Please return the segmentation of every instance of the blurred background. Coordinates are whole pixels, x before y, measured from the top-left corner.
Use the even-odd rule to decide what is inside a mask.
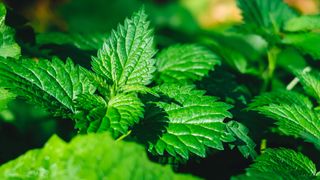
[[[62,47],[53,45],[41,47],[41,54],[36,54],[40,52],[29,45],[37,41],[45,45],[48,36],[41,36],[41,34],[48,34],[56,32],[62,32],[72,34],[85,34],[89,35],[96,34],[107,36],[111,29],[116,27],[119,22],[123,22],[124,18],[129,16],[143,5],[144,6],[155,29],[157,45],[159,49],[175,43],[198,42],[200,38],[196,35],[212,32],[221,32],[233,25],[241,23],[241,14],[234,0],[89,0],[3,0],[9,8],[7,19],[9,25],[17,29],[17,36],[24,41],[19,43],[23,50],[30,54],[35,53],[35,57],[42,56],[46,58],[46,54],[61,56],[62,58],[71,57],[80,65],[89,66],[90,57],[96,53],[90,46],[86,47],[84,52],[69,46]],[[9,103],[8,108],[0,112],[0,164],[15,158],[30,149],[42,146],[51,135],[55,133],[67,140],[74,136],[76,132],[73,128],[73,122],[69,120],[51,118],[45,110],[29,105],[19,98]],[[237,174],[251,163],[243,159],[239,152],[227,150],[215,156],[202,160],[197,159],[182,167],[180,171],[191,172],[202,177],[210,177],[210,172],[205,167],[211,167],[215,166],[216,172],[221,173],[215,175],[224,178],[226,168],[230,174]],[[284,0],[292,7],[303,14],[314,14],[319,13],[319,0]],[[0,92],[0,102],[4,102],[1,98],[6,92]],[[64,38],[65,41],[75,41],[72,39]],[[247,90],[240,90],[242,95]],[[227,78],[224,73],[221,78]],[[227,88],[231,88],[231,79],[230,84]],[[220,93],[214,92],[215,96]],[[216,76],[220,77],[218,71]],[[230,79],[234,78],[230,74]]]
[[[185,28],[191,31],[198,27],[204,29],[211,29],[236,23],[241,22],[241,16],[236,4],[235,0],[150,0],[95,0],[91,1],[85,0],[4,0],[13,10],[27,19],[37,32],[42,32],[54,29],[66,31],[88,32],[89,31],[104,31],[109,30],[125,17],[129,15],[143,4],[147,7],[153,23],[164,26],[166,25],[175,28]],[[288,4],[304,14],[316,14],[319,10],[319,0],[285,0]]]

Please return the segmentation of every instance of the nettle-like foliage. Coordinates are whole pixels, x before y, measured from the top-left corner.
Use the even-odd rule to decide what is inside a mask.
[[[282,133],[296,137],[302,138],[307,141],[313,143],[320,150],[320,119],[319,112],[312,102],[309,98],[302,94],[296,92],[283,90],[263,94],[255,98],[254,102],[250,104],[250,109],[257,111],[262,114],[273,119],[275,119],[279,129]],[[320,103],[319,99],[320,95],[320,72],[316,71],[308,72],[296,71],[297,76],[307,93],[315,99]]]
[[[318,176],[316,166],[311,160],[302,154],[289,149],[280,148],[278,149],[268,149],[260,156],[256,159],[254,164],[253,164],[247,169],[245,174],[231,178],[233,180],[250,180],[261,179],[268,180],[277,179],[298,180],[296,179],[302,180],[317,179]]]
[[[207,75],[220,61],[218,57],[205,48],[195,44],[187,45],[176,45],[164,50],[156,56],[157,51],[154,47],[154,40],[153,33],[144,10],[140,10],[116,29],[103,44],[102,48],[98,50],[97,56],[92,58],[92,72],[86,69],[76,65],[69,58],[65,63],[58,58],[54,58],[50,61],[42,59],[33,60],[24,58],[17,60],[5,58],[0,58],[0,75],[3,80],[3,85],[12,92],[24,97],[30,102],[44,107],[55,116],[69,118],[75,120],[75,127],[82,133],[92,133],[108,131],[115,138],[122,138],[129,136],[146,145],[151,153],[155,155],[165,156],[169,155],[179,159],[188,159],[190,155],[205,157],[208,148],[220,150],[224,149],[223,143],[228,143],[232,149],[236,145],[245,157],[251,156],[256,157],[254,142],[247,136],[248,132],[247,128],[235,121],[226,120],[233,117],[228,110],[232,107],[224,102],[218,101],[217,97],[206,96],[204,91],[196,90],[192,83]],[[154,81],[153,85],[149,85]]]

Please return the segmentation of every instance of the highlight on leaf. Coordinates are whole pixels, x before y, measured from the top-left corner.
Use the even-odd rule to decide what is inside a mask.
[[[175,45],[168,48],[162,51],[158,54],[156,59],[157,75],[158,76],[155,80],[159,82],[172,83],[181,83],[185,82],[187,83],[191,83],[197,80],[201,80],[202,77],[207,76],[209,71],[213,69],[215,65],[220,65],[220,58],[212,52],[204,47],[198,45],[192,44],[188,44],[184,45]]]
[[[250,167],[246,169],[246,173],[245,174],[233,177],[232,180],[246,180],[263,179],[267,180],[280,179],[296,180],[297,179],[317,179],[317,172],[316,165],[309,158],[302,154],[293,150],[289,149],[280,148],[278,149],[268,149],[261,155],[260,155]]]
[[[171,84],[166,84],[155,87],[154,90],[160,95],[160,99],[155,98],[147,99],[146,102],[146,113],[144,118],[133,130],[133,134],[141,141],[149,146],[148,150],[153,154],[162,156],[169,155],[178,158],[188,159],[192,153],[193,154],[201,157],[205,157],[208,148],[213,148],[219,150],[224,150],[223,143],[225,142],[230,143],[239,139],[243,141],[251,143],[249,146],[254,147],[253,142],[246,139],[247,137],[242,136],[234,137],[235,133],[230,133],[228,130],[228,125],[223,121],[227,118],[231,118],[232,116],[228,110],[232,107],[225,103],[217,101],[217,98],[204,95],[205,91],[194,90],[193,86],[183,86]],[[252,153],[244,149],[243,148],[243,152],[246,157]]]
[[[320,148],[320,124],[319,117],[317,113],[313,108],[312,103],[308,98],[300,94],[296,93],[292,93],[285,91],[280,91],[276,92],[266,93],[257,97],[251,104],[249,109],[256,111],[266,116],[275,120],[279,130],[284,134],[296,137],[302,138],[306,141],[313,143],[317,148]]]
[[[116,31],[112,31],[111,35],[98,52],[97,57],[93,57],[92,66],[94,72],[103,77],[112,85],[118,88],[125,85],[146,85],[150,83],[152,78],[152,74],[155,70],[153,56],[155,55],[156,51],[153,46],[153,31],[150,27],[150,24],[147,20],[147,16],[145,13],[144,8],[136,13],[134,13],[131,19],[126,19],[123,25],[119,25]]]

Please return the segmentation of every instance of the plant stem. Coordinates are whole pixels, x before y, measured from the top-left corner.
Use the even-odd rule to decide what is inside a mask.
[[[264,83],[262,87],[262,92],[267,91],[268,88],[272,80],[274,73],[274,72],[276,68],[277,57],[280,51],[281,50],[274,46],[267,52],[268,60],[268,67],[266,71],[265,71],[263,75]]]
[[[132,131],[131,130],[127,132],[129,133],[123,135],[119,137],[116,141],[117,142],[122,140],[131,134]]]
[[[291,90],[299,83],[299,79],[296,77],[287,85],[286,89],[290,91]],[[303,69],[303,73],[310,72],[311,71],[311,67],[307,66],[307,67]]]

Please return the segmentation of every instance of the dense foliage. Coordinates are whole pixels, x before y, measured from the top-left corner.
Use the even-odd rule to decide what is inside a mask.
[[[0,112],[3,129],[8,124],[24,129],[24,125],[52,120],[58,126],[67,122],[73,126],[69,132],[58,128],[47,127],[49,135],[56,133],[66,139],[73,139],[68,143],[53,135],[41,149],[31,150],[17,158],[0,166],[0,179],[192,179],[218,177],[214,168],[210,169],[211,175],[204,175],[185,168],[189,163],[196,164],[202,159],[220,156],[222,152],[237,153],[243,161],[253,163],[244,170],[224,175],[223,178],[240,179],[319,179],[320,123],[320,73],[319,69],[320,47],[320,15],[301,15],[281,0],[237,0],[238,6],[242,10],[243,23],[232,26],[221,32],[204,31],[196,27],[192,30],[183,26],[179,27],[171,27],[173,32],[181,35],[185,42],[164,34],[152,20],[157,18],[159,10],[150,13],[151,21],[148,17],[148,12],[156,7],[148,4],[135,12],[116,27],[109,34],[105,31],[88,33],[80,32],[61,33],[63,32],[28,33],[26,24],[17,26],[6,20],[7,10],[4,4],[0,4],[0,32],[2,36],[0,47]],[[22,103],[29,108],[36,108],[42,117],[35,122],[26,120],[22,123],[14,119],[14,109],[18,108]],[[32,37],[31,41],[22,36]],[[173,41],[164,41],[169,38]],[[224,159],[231,158],[226,155]]]

